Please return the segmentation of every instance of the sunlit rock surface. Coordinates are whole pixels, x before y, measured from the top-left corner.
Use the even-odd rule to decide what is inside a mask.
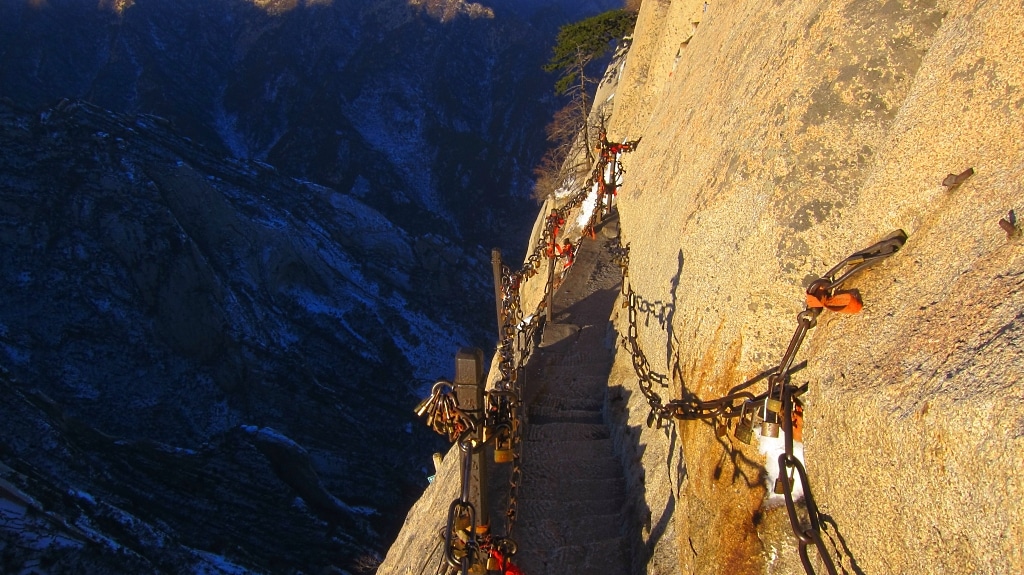
[[[618,199],[622,240],[630,244],[630,285],[648,305],[638,325],[639,341],[654,371],[665,376],[666,386],[654,389],[668,400],[686,391],[708,400],[778,364],[791,338],[808,283],[850,254],[901,228],[910,236],[903,250],[850,280],[865,302],[859,315],[823,313],[796,357],[809,365],[793,375],[794,383],[807,384],[803,454],[824,527],[823,541],[844,572],[1013,573],[1023,570],[1020,461],[1024,460],[1024,417],[1020,311],[1024,305],[1024,250],[1012,217],[1023,209],[1024,53],[1016,40],[1023,7],[1014,2],[743,2],[645,1],[614,96],[609,139],[644,138],[637,151],[622,158],[626,174]],[[763,453],[696,421],[657,430],[645,426],[649,407],[636,385],[631,356],[620,344],[609,382],[609,425],[621,452],[633,517],[632,573],[803,573],[795,538],[784,506],[768,504]],[[618,310],[611,317],[620,334],[626,334],[626,313]],[[958,185],[942,184],[969,167],[975,174]],[[438,519],[422,513],[406,521],[427,526]],[[823,571],[812,545],[811,557],[818,573]]]

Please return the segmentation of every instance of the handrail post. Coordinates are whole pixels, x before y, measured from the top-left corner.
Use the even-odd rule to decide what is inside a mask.
[[[459,408],[473,416],[477,424],[477,430],[469,437],[480,447],[471,455],[471,466],[469,490],[469,501],[476,510],[477,524],[477,535],[486,534],[489,530],[489,512],[487,502],[487,480],[486,451],[481,444],[485,411],[484,398],[485,381],[483,371],[483,351],[478,348],[460,348],[456,355],[456,365],[454,383],[455,393],[459,400]]]
[[[550,324],[552,321],[552,316],[554,288],[554,263],[555,259],[553,254],[546,259],[548,259],[547,295],[546,310],[546,321]]]
[[[502,258],[500,248],[492,248],[492,266],[496,303],[498,338],[499,347],[504,337],[504,324],[502,284],[501,270],[502,264]]]

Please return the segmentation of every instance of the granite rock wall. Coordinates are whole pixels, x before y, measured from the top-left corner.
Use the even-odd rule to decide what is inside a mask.
[[[1024,9],[1020,2],[805,1],[753,2],[645,1],[616,96],[610,138],[643,136],[643,146],[622,160],[627,173],[619,204],[624,241],[631,242],[631,283],[638,294],[669,311],[640,325],[640,340],[654,370],[668,376],[664,396],[677,396],[683,387],[707,400],[778,363],[791,337],[807,283],[850,254],[901,228],[910,236],[903,250],[851,280],[866,304],[857,316],[824,312],[796,358],[809,363],[793,380],[807,384],[804,445],[810,484],[843,564],[852,573],[1007,573],[1024,571],[1020,465],[1024,458],[1024,385],[1020,376],[1024,248],[1003,218],[1024,206],[1024,51],[1017,41]],[[766,505],[761,453],[729,437],[718,439],[705,423],[681,423],[671,430],[645,429],[646,405],[631,378],[629,355],[620,349],[621,380],[631,416],[622,438],[626,462],[640,454],[647,490],[633,490],[647,547],[638,551],[637,573],[802,573],[784,507]],[[958,186],[942,185],[946,176],[971,168],[976,173]],[[683,470],[665,462],[676,452],[686,461]]]

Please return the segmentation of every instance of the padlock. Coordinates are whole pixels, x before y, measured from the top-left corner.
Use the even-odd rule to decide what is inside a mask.
[[[487,560],[486,565],[486,571],[499,571],[501,568],[500,562],[495,555],[490,555]]]
[[[769,399],[765,405],[765,414],[761,426],[761,436],[777,438],[779,435],[780,427],[778,413],[770,410],[768,404]]]
[[[780,495],[785,493],[784,483],[782,482],[781,478],[777,478],[774,485],[774,493]]]
[[[748,416],[747,412],[748,402],[744,402],[741,407],[740,419],[735,429],[734,434],[737,440],[749,445],[751,443],[752,435],[752,429],[754,424],[753,417],[753,412]]]
[[[457,409],[457,404],[452,397],[453,396],[448,395],[444,397],[446,400],[443,405],[443,410],[442,412],[443,420],[449,427],[456,423]]]
[[[773,398],[769,398],[766,403],[767,410],[777,414],[781,411],[782,407],[782,403],[780,399]]]
[[[494,459],[494,463],[507,463],[512,462],[514,458],[512,434],[507,426],[501,426],[498,431],[495,442]]]
[[[485,564],[481,561],[474,561],[470,563],[467,572],[471,575],[485,575]]]
[[[766,437],[770,437],[775,438],[779,437],[780,430],[780,426],[778,423],[765,420],[762,422],[761,429],[761,436]]]
[[[514,453],[511,447],[511,440],[505,445],[497,444],[494,453],[494,462],[500,464],[509,463],[514,460]]]
[[[722,437],[726,435],[728,431],[728,428],[725,421],[716,419],[715,425],[716,437]]]
[[[418,404],[414,410],[414,413],[419,417],[424,416],[430,408],[434,397],[432,394],[423,400]]]
[[[467,532],[471,524],[470,514],[466,513],[461,513],[456,518],[454,528],[458,537],[465,543],[468,539],[468,534]]]

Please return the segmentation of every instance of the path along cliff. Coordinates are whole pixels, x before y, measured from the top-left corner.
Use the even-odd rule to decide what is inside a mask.
[[[606,406],[607,383],[612,362],[615,334],[608,319],[621,286],[621,271],[607,245],[618,245],[617,218],[611,217],[596,227],[594,237],[581,242],[567,271],[559,260],[551,320],[543,323],[537,343],[520,371],[524,411],[520,467],[522,487],[515,494],[514,540],[518,548],[513,561],[526,573],[590,573],[627,572],[630,564],[629,519],[626,502],[626,482],[621,461],[613,441]],[[435,573],[449,570],[444,557],[442,533],[452,498],[457,498],[460,482],[459,450],[455,449],[443,459],[432,486],[410,514],[405,528],[378,573]],[[511,468],[496,465],[491,471],[490,492],[492,528],[509,534],[506,515]],[[531,293],[525,299],[536,304],[538,293]]]
[[[737,439],[735,418],[721,437],[707,421],[687,420],[647,427],[652,401],[637,384],[633,349],[616,338],[604,409],[610,436],[624,467],[626,567],[625,573],[803,573],[801,529],[814,527],[823,545],[809,545],[807,564],[824,573],[826,553],[839,573],[1024,573],[1024,482],[1018,470],[1024,458],[1024,251],[1017,217],[1024,205],[1024,48],[1018,41],[1024,6],[1018,1],[804,0],[713,2],[648,0],[642,7],[630,47],[610,97],[597,100],[610,109],[609,140],[644,137],[637,151],[622,158],[625,176],[617,201],[622,244],[629,244],[629,286],[637,303],[633,338],[644,354],[659,398],[711,400],[779,366],[807,304],[806,290],[837,262],[900,229],[908,236],[901,250],[845,282],[864,302],[857,315],[822,311],[794,357],[803,367],[787,376],[803,391],[803,464],[807,475],[793,480],[812,488],[817,514],[799,508],[796,533],[767,476],[777,450],[755,430],[751,446]],[[437,496],[455,472],[448,462],[409,517],[410,530],[435,531],[452,492]],[[379,572],[417,573],[425,554],[409,544],[405,530]],[[610,317],[620,335],[630,334],[630,314],[613,304]],[[581,534],[564,534],[578,546],[591,539]]]

